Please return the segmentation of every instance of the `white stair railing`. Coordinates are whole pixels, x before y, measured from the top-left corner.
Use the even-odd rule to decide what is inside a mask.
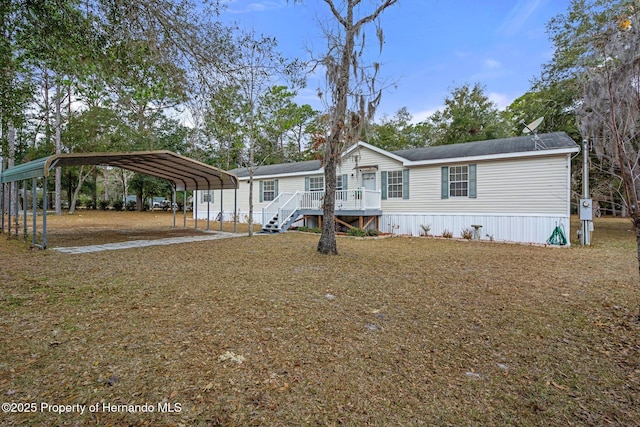
[[[300,192],[295,192],[289,199],[285,201],[279,209],[278,214],[278,228],[282,228],[283,225],[288,221],[290,216],[293,215],[296,210],[300,209]]]
[[[274,200],[269,203],[266,207],[262,208],[262,222],[263,226],[265,225],[278,214],[279,214],[279,210],[282,204],[284,204],[294,193],[283,192],[278,194]]]
[[[268,205],[262,209],[263,221],[263,226],[273,219],[277,216],[277,228],[281,229],[283,226],[296,211],[300,209],[309,210],[318,210],[322,209],[324,197],[324,192],[318,191],[308,191],[304,192],[298,191],[294,193],[286,192],[278,194],[276,198]],[[351,210],[356,211],[368,209],[381,209],[381,191],[368,190],[364,188],[359,188],[352,190],[336,190],[336,210]]]

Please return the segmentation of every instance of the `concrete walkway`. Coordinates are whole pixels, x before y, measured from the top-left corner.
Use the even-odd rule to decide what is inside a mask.
[[[162,245],[169,245],[193,242],[205,241],[246,236],[248,233],[239,233],[217,232],[209,234],[196,236],[188,236],[150,240],[139,240],[86,246],[64,247],[51,247],[50,249],[69,254],[79,254],[96,252],[144,247]]]

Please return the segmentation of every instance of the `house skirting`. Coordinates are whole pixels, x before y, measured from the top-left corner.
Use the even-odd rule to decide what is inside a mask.
[[[565,215],[553,215],[491,214],[397,214],[382,214],[379,223],[380,231],[384,233],[392,233],[398,235],[406,235],[419,236],[424,234],[422,225],[430,227],[429,235],[442,236],[445,229],[453,233],[453,237],[461,237],[462,231],[466,229],[474,230],[473,226],[481,226],[477,232],[482,240],[506,241],[510,242],[544,244],[551,235],[558,224],[564,228],[566,239],[570,240],[570,218]]]
[[[377,218],[378,228],[381,232],[399,235],[419,236],[424,234],[422,225],[430,227],[429,234],[433,236],[441,236],[445,230],[449,230],[455,238],[460,238],[463,230],[468,229],[473,230],[473,225],[481,226],[478,231],[481,240],[488,240],[524,243],[544,244],[551,235],[557,225],[562,225],[566,238],[570,240],[570,218],[566,215],[541,215],[507,214],[500,213],[492,214],[458,214],[444,213],[440,214],[420,213],[383,213]],[[261,210],[253,214],[254,223],[259,224],[264,223]],[[248,211],[238,211],[238,221],[246,223],[248,219]],[[233,213],[224,211],[223,216],[224,221],[233,221]],[[218,218],[219,211],[211,210],[211,220]],[[198,212],[198,219],[206,219],[206,212]]]

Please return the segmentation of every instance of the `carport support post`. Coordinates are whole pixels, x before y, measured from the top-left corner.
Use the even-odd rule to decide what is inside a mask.
[[[223,190],[221,187],[220,192],[220,231],[223,231]]]
[[[5,195],[5,183],[1,183],[0,196],[1,197],[0,202],[0,210],[2,218],[1,219],[1,226],[0,233],[4,233],[5,224],[5,205],[4,201]],[[1,157],[0,160],[1,162]]]
[[[196,182],[196,187],[193,193],[193,195],[192,199],[195,203],[194,204],[194,219],[195,229],[198,229],[198,218],[197,213],[198,202],[197,198],[198,192],[198,186]]]
[[[9,239],[11,236],[11,215],[12,197],[11,184],[9,184],[8,199],[8,207],[7,211],[8,215],[7,221],[8,219],[8,233]]]
[[[237,188],[235,188],[234,191],[234,233],[237,233],[237,219],[238,221],[237,214]]]
[[[23,238],[26,243],[28,233],[26,232],[28,231],[27,224],[27,191],[26,180],[22,180],[23,188]]]
[[[36,201],[37,193],[37,178],[32,178],[32,229],[33,227],[32,234],[32,245],[36,246],[37,216],[37,205]]]
[[[172,202],[171,206],[173,215],[173,228],[177,227],[176,226],[176,207],[175,209],[176,203],[176,192],[175,185],[174,188],[172,190]]]
[[[46,175],[43,179],[43,244],[42,249],[46,249],[47,239],[47,184],[47,180]]]
[[[210,229],[210,194],[211,190],[209,185],[208,187],[207,194],[207,231],[211,230]],[[204,200],[204,196],[203,195],[202,200]]]
[[[183,228],[186,228],[186,213],[187,197],[187,193],[186,188],[183,192]]]

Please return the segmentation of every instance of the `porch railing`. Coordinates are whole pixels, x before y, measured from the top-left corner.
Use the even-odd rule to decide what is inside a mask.
[[[263,222],[266,223],[277,216],[278,220],[278,229],[282,226],[296,210],[321,210],[325,193],[322,191],[298,191],[294,193],[286,192],[281,193],[268,205],[262,209],[263,218]],[[344,210],[353,211],[363,211],[369,209],[381,209],[381,192],[362,188],[350,190],[337,190],[335,197],[335,205],[336,211]]]

